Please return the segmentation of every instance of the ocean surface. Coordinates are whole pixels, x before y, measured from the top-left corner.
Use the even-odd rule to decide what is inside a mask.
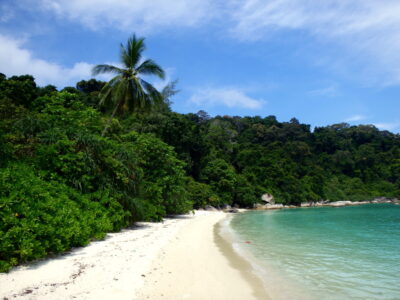
[[[400,206],[389,204],[370,204],[358,206],[333,208],[333,207],[289,209],[268,211],[253,211],[235,215],[229,222],[228,226],[235,249],[252,263],[256,273],[261,277],[272,299],[400,299]]]

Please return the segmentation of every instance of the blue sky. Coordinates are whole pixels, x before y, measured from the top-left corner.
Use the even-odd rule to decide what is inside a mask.
[[[373,124],[381,129],[400,133],[400,2],[396,0],[326,0],[320,1],[298,0],[131,0],[109,1],[105,0],[1,0],[0,5],[0,72],[10,75],[32,74],[40,85],[53,84],[59,87],[74,85],[78,80],[91,78],[90,71],[93,65],[101,63],[118,63],[119,43],[125,42],[132,33],[146,37],[147,49],[144,55],[157,61],[167,72],[167,80],[179,79],[180,93],[173,98],[173,110],[184,113],[205,110],[211,115],[274,115],[282,122],[296,116],[301,122],[317,126],[346,122],[353,124]],[[155,82],[156,87],[162,87],[166,82]]]

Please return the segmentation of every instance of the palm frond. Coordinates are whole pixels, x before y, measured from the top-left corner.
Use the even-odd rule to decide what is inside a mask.
[[[105,73],[115,73],[118,75],[105,85],[99,94],[100,100],[100,105],[108,109],[114,107],[101,136],[105,135],[112,119],[116,114],[123,115],[129,112],[150,110],[154,104],[162,103],[163,97],[160,92],[155,89],[151,84],[141,79],[139,75],[155,75],[163,79],[165,78],[165,73],[163,69],[151,59],[148,59],[139,64],[142,59],[142,54],[145,48],[144,38],[137,38],[134,33],[128,40],[125,45],[120,44],[120,59],[123,67],[119,68],[111,65],[98,65],[94,67],[92,71],[94,75]],[[170,96],[176,92],[174,83],[165,94]]]
[[[146,104],[151,106],[155,104],[155,105],[159,105],[163,102],[163,98],[161,93],[149,83],[144,80],[140,79],[140,82],[141,84],[144,88],[147,93],[148,97],[147,101],[148,103]]]
[[[123,73],[123,70],[117,67],[110,65],[104,64],[100,64],[102,65],[96,65],[96,66],[92,68],[92,75],[95,76],[99,74],[108,73],[112,73],[119,74]]]
[[[142,110],[147,106],[146,102],[147,98],[146,93],[141,84],[141,80],[136,77],[131,80],[132,86],[132,92],[133,98],[132,105],[137,107],[137,109]],[[132,110],[136,110],[134,107]]]
[[[108,103],[106,102],[112,102],[112,93],[114,89],[115,91],[115,86],[122,80],[122,76],[121,75],[117,75],[108,82],[102,89],[99,94],[100,99],[99,104],[101,106],[107,106]]]
[[[173,96],[180,92],[180,90],[177,90],[176,87],[178,80],[175,80],[169,83],[162,89],[161,93],[164,99],[168,99]]]
[[[155,75],[162,79],[166,78],[165,77],[165,73],[163,69],[151,59],[147,59],[136,69],[139,74],[150,75]]]
[[[133,69],[140,60],[142,56],[142,52],[144,51],[146,47],[144,42],[144,38],[136,38],[136,34],[133,34],[131,38],[129,38],[126,46],[125,51],[129,59],[129,65],[126,66]]]
[[[133,68],[132,61],[129,54],[128,54],[127,50],[123,44],[121,42],[120,47],[120,60],[124,67],[129,68]]]

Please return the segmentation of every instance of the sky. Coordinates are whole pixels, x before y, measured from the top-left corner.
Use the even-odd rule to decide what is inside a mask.
[[[279,121],[288,121],[293,117],[314,127],[346,122],[352,125],[372,124],[380,129],[400,133],[400,1],[396,0],[209,0],[20,0],[0,0],[0,72],[8,76],[27,74],[33,75],[40,86],[52,84],[58,87],[73,86],[80,80],[92,78],[91,70],[94,65],[104,63],[119,64],[119,43],[125,43],[132,34],[145,38],[147,48],[144,55],[158,62],[168,74],[165,81],[153,80],[155,87],[162,88],[168,81],[177,80],[179,92],[173,99],[173,110],[182,113],[205,111],[212,115],[264,116],[275,115]],[[103,75],[97,79],[106,80],[110,78]]]

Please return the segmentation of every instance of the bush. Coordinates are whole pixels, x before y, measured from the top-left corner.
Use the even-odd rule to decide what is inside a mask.
[[[201,176],[201,180],[210,185],[213,191],[217,194],[220,199],[220,204],[232,204],[234,198],[234,194],[235,188],[237,181],[237,177],[234,168],[223,159],[217,159],[210,161],[202,171]]]
[[[133,152],[137,154],[138,160],[137,167],[141,169],[143,173],[138,188],[138,197],[141,203],[142,211],[141,219],[158,221],[167,215],[187,213],[192,209],[192,203],[188,198],[186,190],[186,180],[184,168],[184,163],[177,158],[173,148],[151,134],[140,134],[133,132],[122,137],[124,142],[131,145]]]
[[[47,253],[56,253],[67,250],[73,247],[86,245],[93,238],[103,238],[106,232],[121,228],[124,224],[124,213],[121,206],[116,201],[104,194],[82,195],[71,188],[56,181],[47,182],[37,176],[32,168],[26,165],[16,164],[0,170],[0,272],[8,271],[15,264],[44,257]]]
[[[203,208],[207,205],[210,205],[215,206],[219,205],[220,201],[219,197],[214,193],[209,185],[203,183],[197,182],[194,180],[190,178],[187,187],[188,192],[188,196],[190,200],[193,204],[194,209]]]

